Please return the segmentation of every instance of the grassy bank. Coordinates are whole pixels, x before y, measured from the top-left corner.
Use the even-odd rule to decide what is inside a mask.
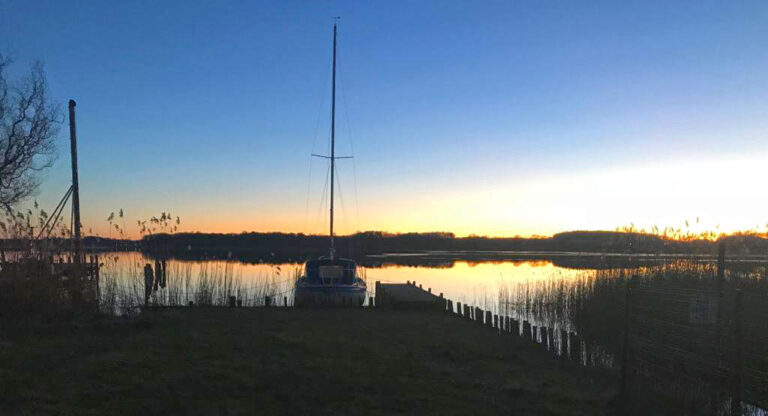
[[[0,346],[0,414],[242,414],[594,414],[605,413],[615,392],[613,384],[568,368],[562,370],[554,358],[539,347],[521,339],[496,335],[490,330],[451,316],[424,313],[354,310],[233,309],[198,309],[151,312],[134,319],[48,325],[3,325]]]

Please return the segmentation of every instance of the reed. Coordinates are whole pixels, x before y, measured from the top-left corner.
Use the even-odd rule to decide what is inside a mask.
[[[172,307],[185,306],[192,302],[198,306],[226,306],[231,295],[241,301],[243,306],[264,306],[265,297],[287,297],[292,300],[294,283],[300,272],[298,268],[291,270],[284,270],[279,266],[272,267],[269,272],[254,276],[245,276],[234,262],[200,262],[168,261],[166,267],[166,287],[153,292],[150,297],[148,304],[144,306],[144,265],[153,263],[137,252],[114,253],[103,260],[101,281],[100,310],[104,313],[114,315],[128,315],[138,313],[143,306],[156,307]]]

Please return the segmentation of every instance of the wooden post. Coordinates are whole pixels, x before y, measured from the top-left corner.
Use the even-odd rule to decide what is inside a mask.
[[[545,347],[548,351],[549,349],[548,336],[548,329],[549,328],[541,326],[543,327],[540,327],[541,337],[541,342]]]
[[[733,360],[734,364],[731,386],[731,415],[741,416],[743,411],[742,406],[742,401],[743,393],[742,389],[743,375],[743,342],[742,338],[743,304],[743,293],[742,289],[735,290],[734,307],[734,344],[732,348],[734,356]]]
[[[228,299],[228,305],[230,308],[234,308],[236,305],[236,297],[234,296],[229,296]]]
[[[288,300],[286,296],[284,296],[284,306],[287,307],[288,305]]]
[[[568,338],[568,332],[564,330],[560,329],[560,354],[561,358],[563,361],[569,357]]]
[[[462,303],[461,302],[457,302],[457,308],[456,310],[458,315],[461,317],[464,315],[462,307]]]
[[[630,399],[629,382],[629,367],[631,364],[631,347],[630,342],[631,336],[630,332],[631,326],[631,320],[634,297],[633,291],[637,276],[633,276],[626,284],[625,293],[625,305],[624,328],[621,363],[620,388],[619,392],[622,403],[629,403]]]
[[[570,344],[571,360],[580,365],[582,364],[581,348],[581,344],[580,337],[575,333],[570,333]]]
[[[515,336],[520,336],[520,328],[519,321],[515,319],[511,319],[511,325],[512,323],[511,330],[512,334]]]
[[[71,158],[72,176],[72,208],[74,235],[74,247],[75,263],[80,265],[81,259],[81,253],[82,249],[81,242],[80,204],[79,193],[78,165],[77,152],[77,142],[76,125],[75,110],[76,102],[70,98],[69,103],[69,119]]]
[[[538,342],[538,330],[537,326],[533,325],[532,325],[531,329],[531,333],[532,335],[531,340],[535,342]]]
[[[481,308],[477,307],[475,307],[475,321],[481,324],[483,324],[483,311]]]
[[[269,307],[271,303],[271,299],[270,296],[265,296],[265,307]]]
[[[510,324],[510,320],[509,316],[505,316],[504,319],[504,325],[503,332],[511,332]]]
[[[720,403],[721,390],[726,390],[725,382],[725,378],[719,370],[722,361],[721,354],[723,339],[723,327],[724,291],[724,277],[726,265],[726,246],[725,241],[721,239],[718,243],[718,253],[716,279],[716,315],[714,339],[711,354],[712,357],[717,357],[716,364],[712,366],[712,385],[710,395],[710,399],[709,414],[717,414]]]
[[[493,327],[492,312],[490,311],[486,311],[485,314],[485,325],[492,328]]]
[[[523,320],[523,338],[526,339],[532,339],[532,336],[531,325],[527,320]]]
[[[548,341],[549,349],[552,353],[556,354],[556,351],[554,341],[554,328],[549,328],[548,331]]]

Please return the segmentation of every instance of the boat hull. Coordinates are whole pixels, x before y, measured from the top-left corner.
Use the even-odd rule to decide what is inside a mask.
[[[341,307],[345,306],[358,307],[363,305],[367,292],[367,286],[358,284],[352,285],[315,285],[298,283],[296,286],[295,293],[294,305],[298,307],[323,306],[337,306]]]

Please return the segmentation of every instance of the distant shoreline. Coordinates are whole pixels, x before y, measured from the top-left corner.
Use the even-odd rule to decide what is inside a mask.
[[[563,257],[572,256],[670,256],[689,255],[712,256],[716,254],[718,242],[706,239],[680,240],[668,239],[658,235],[628,232],[574,231],[543,238],[457,237],[450,233],[417,233],[395,234],[380,232],[366,232],[334,237],[338,255],[350,257],[380,257],[405,256],[415,253],[450,253],[454,256],[467,256],[498,255]],[[144,236],[141,240],[119,240],[92,236],[83,238],[83,247],[90,251],[140,251],[152,255],[190,257],[211,256],[216,257],[251,256],[274,257],[314,257],[327,254],[328,248],[328,236],[282,233],[243,233],[239,234],[177,233]],[[734,235],[721,238],[729,257],[746,258],[768,256],[768,239],[758,235]],[[3,250],[9,251],[31,246],[29,240],[0,240]],[[58,247],[66,250],[69,240],[57,239]]]

